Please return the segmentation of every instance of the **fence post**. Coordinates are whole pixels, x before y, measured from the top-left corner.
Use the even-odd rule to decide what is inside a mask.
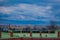
[[[0,37],[1,39],[1,35],[2,35],[0,30]]]
[[[60,32],[58,32],[58,37],[60,37]]]
[[[30,37],[32,37],[32,31],[30,31]]]
[[[10,37],[13,37],[13,33],[14,32],[10,31]]]
[[[40,32],[40,36],[42,39],[42,32]]]

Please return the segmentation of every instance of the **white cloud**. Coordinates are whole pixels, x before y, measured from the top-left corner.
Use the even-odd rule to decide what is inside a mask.
[[[0,0],[0,2],[7,2],[9,0]]]
[[[10,7],[0,7],[0,12],[9,14],[11,12],[15,10]],[[11,9],[10,10],[10,8],[11,8]]]
[[[53,0],[51,1],[60,2],[60,0]]]
[[[15,19],[18,20],[16,19],[20,20],[18,19],[27,20],[49,20],[54,17],[52,14],[52,10],[51,12],[52,7],[50,6],[40,6],[32,4],[18,4],[18,5],[7,7],[0,7],[0,12],[7,14],[13,15],[7,18],[10,19]],[[38,15],[40,17],[45,17],[49,19],[38,19]],[[27,15],[27,16],[26,17],[26,15]]]
[[[45,1],[52,2],[59,3],[60,1],[60,0],[43,0]]]
[[[4,1],[5,0],[0,0],[0,1]]]

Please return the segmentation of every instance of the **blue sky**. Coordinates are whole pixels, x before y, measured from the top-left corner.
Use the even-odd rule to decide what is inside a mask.
[[[51,20],[56,21],[56,24],[59,25],[60,25],[60,0],[0,0],[0,24],[36,24],[45,25],[49,25]]]

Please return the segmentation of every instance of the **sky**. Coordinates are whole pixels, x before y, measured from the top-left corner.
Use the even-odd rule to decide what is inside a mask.
[[[49,25],[51,21],[55,21],[57,25],[60,25],[60,0],[0,0],[0,24],[34,24],[45,25]]]

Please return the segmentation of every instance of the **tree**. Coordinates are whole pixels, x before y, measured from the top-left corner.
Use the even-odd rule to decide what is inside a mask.
[[[56,30],[57,29],[56,22],[57,21],[50,21],[51,26],[47,29]]]

